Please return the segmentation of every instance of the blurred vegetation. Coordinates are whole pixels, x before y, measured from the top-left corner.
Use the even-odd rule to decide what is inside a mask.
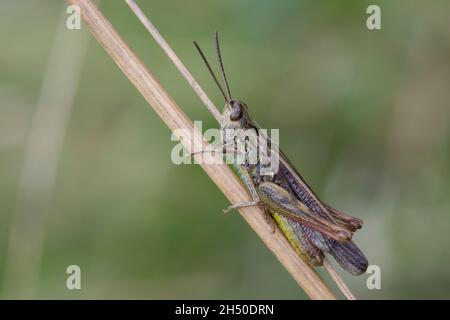
[[[195,38],[213,60],[213,31],[220,31],[225,64],[233,94],[247,103],[254,117],[264,128],[280,128],[281,146],[317,193],[327,202],[365,221],[364,228],[355,235],[355,241],[367,255],[371,264],[380,265],[382,273],[382,290],[367,290],[366,276],[354,277],[341,273],[359,298],[450,298],[449,248],[450,206],[450,26],[448,18],[450,2],[441,0],[349,1],[250,0],[208,1],[137,1],[214,101],[220,106],[222,99],[191,43]],[[170,160],[170,132],[97,43],[90,37],[88,49],[57,169],[55,188],[45,222],[45,237],[36,298],[282,298],[297,299],[306,297],[270,252],[237,214],[223,215],[222,211],[229,203],[198,166],[175,166]],[[64,27],[60,18],[66,7],[59,1],[9,1],[0,2],[0,35],[3,40],[0,61],[0,296],[9,297],[3,285],[12,217],[17,207],[18,185],[31,123],[56,30]],[[102,11],[190,117],[202,121],[204,130],[217,125],[175,68],[140,24],[122,0],[102,1]],[[82,291],[70,291],[65,288],[66,266],[78,264],[82,271]],[[382,10],[382,30],[370,32],[365,25],[368,4],[379,4]],[[67,37],[73,37],[73,31],[66,31]]]

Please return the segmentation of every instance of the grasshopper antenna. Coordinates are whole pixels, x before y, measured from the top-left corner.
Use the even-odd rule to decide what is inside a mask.
[[[226,103],[228,103],[229,99],[226,95],[225,92],[219,82],[209,63],[199,46],[196,41],[193,41],[194,45],[198,51],[208,69],[215,82],[222,94],[224,98]]]
[[[216,49],[219,62],[223,79],[226,87],[229,98],[231,101],[231,94],[224,67],[219,44],[219,38],[217,30],[215,33],[215,37]]]

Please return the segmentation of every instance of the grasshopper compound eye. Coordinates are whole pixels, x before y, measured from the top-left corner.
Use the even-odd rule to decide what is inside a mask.
[[[231,107],[230,118],[231,121],[238,121],[242,118],[243,114],[243,109],[242,105],[238,102],[232,100],[230,103]]]

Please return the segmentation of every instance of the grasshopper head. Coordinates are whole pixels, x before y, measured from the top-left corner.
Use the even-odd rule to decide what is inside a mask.
[[[230,121],[240,121],[244,116],[247,112],[247,107],[244,102],[241,101],[233,98],[226,104],[225,109],[225,113],[227,117],[228,117]]]
[[[223,124],[227,127],[239,128],[243,129],[248,128],[251,123],[251,119],[249,115],[248,109],[245,103],[237,99],[233,98],[227,102],[224,108],[223,115],[222,113],[223,119]]]

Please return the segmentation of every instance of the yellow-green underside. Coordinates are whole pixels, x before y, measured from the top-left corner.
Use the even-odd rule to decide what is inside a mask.
[[[288,223],[286,218],[279,214],[272,211],[271,210],[271,215],[275,220],[280,228],[283,232],[295,250],[302,259],[304,261],[310,265],[311,265],[310,258],[308,254],[302,246],[295,234],[294,230],[292,228]]]

